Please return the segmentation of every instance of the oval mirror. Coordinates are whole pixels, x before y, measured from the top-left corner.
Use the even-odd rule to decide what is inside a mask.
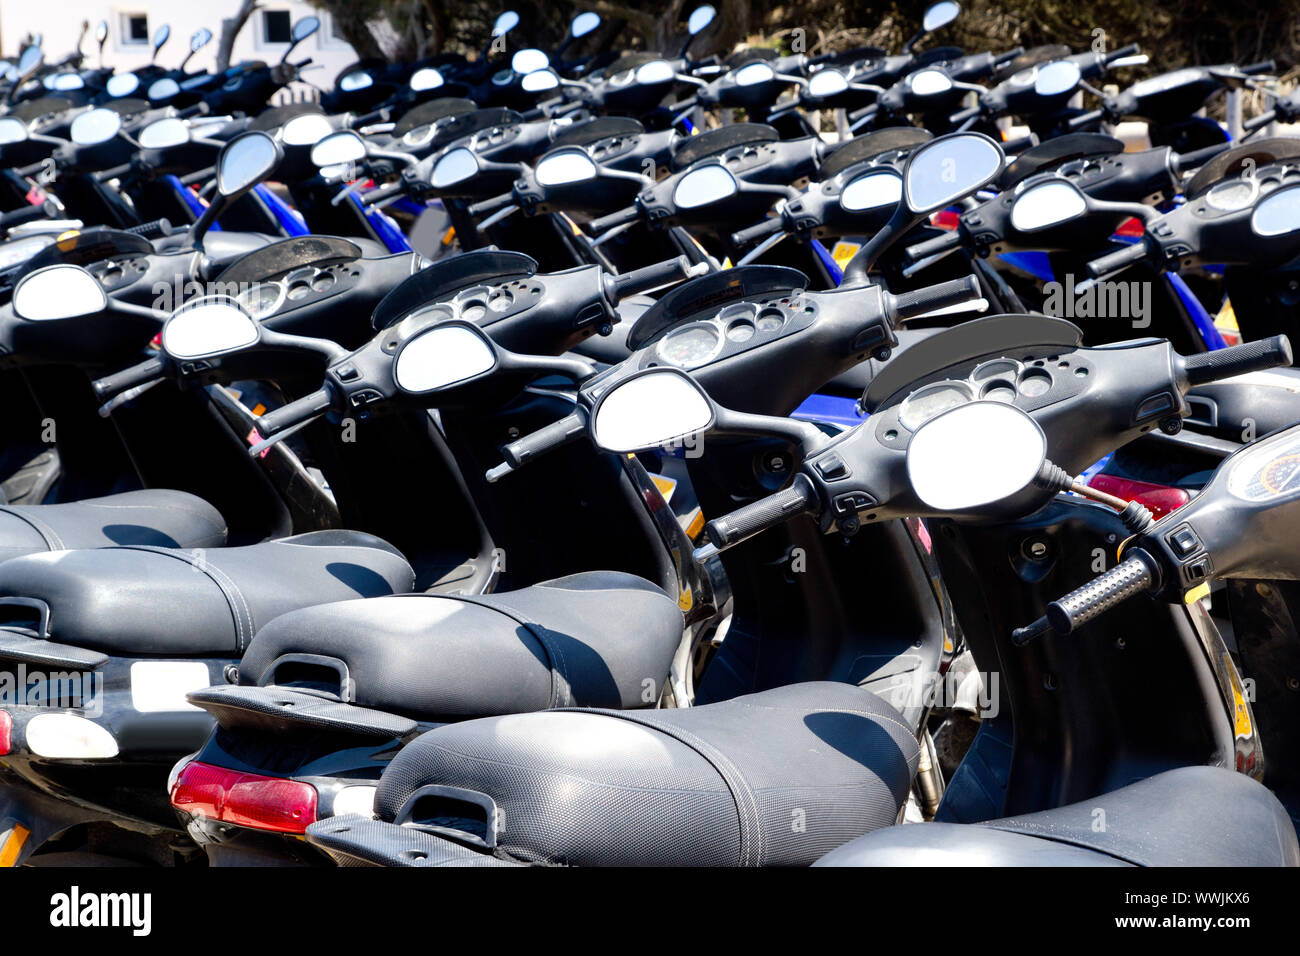
[[[671,64],[665,60],[655,60],[643,64],[635,70],[635,79],[637,83],[648,85],[669,82],[675,78],[675,72]]]
[[[617,453],[630,453],[659,447],[705,432],[712,426],[715,415],[713,403],[699,385],[686,374],[670,369],[655,369],[632,377],[615,385],[603,396],[594,412],[591,431],[593,439],[600,449]]]
[[[32,45],[24,49],[20,55],[17,68],[20,75],[25,77],[38,68],[45,58],[43,52],[38,45]]]
[[[422,92],[439,88],[444,84],[443,76],[437,69],[426,67],[415,72],[410,79],[409,84],[411,91]]]
[[[1081,71],[1073,61],[1062,60],[1039,65],[1034,82],[1035,92],[1041,96],[1059,96],[1074,90],[1081,79]]]
[[[898,204],[902,194],[902,178],[893,171],[882,170],[866,173],[857,177],[845,186],[840,197],[841,206],[848,211],[853,212]]]
[[[190,131],[186,122],[178,118],[172,117],[158,120],[149,124],[139,132],[137,139],[142,148],[153,149],[161,149],[177,146],[188,142],[190,137]]]
[[[712,23],[716,15],[716,9],[711,5],[703,5],[694,9],[689,16],[687,21],[688,33],[692,36],[697,35]]]
[[[316,32],[320,26],[320,21],[316,16],[311,15],[300,18],[293,26],[292,31],[293,42],[298,43],[306,39]]]
[[[150,85],[147,94],[148,98],[153,101],[160,101],[168,99],[180,93],[180,87],[177,81],[171,78],[162,78]]]
[[[28,137],[28,131],[26,125],[15,117],[2,117],[0,121],[0,145],[3,145],[25,141]]]
[[[117,112],[106,108],[97,108],[82,114],[75,118],[70,127],[70,137],[73,143],[83,146],[95,145],[112,139],[121,129],[121,117]]]
[[[1281,235],[1300,229],[1300,186],[1291,186],[1286,188],[1276,190],[1266,196],[1257,205],[1251,217],[1251,229],[1257,236],[1266,237]]]
[[[549,69],[543,69],[524,75],[520,81],[521,87],[525,92],[536,93],[554,89],[560,85],[559,77],[555,72]]]
[[[170,26],[167,24],[162,24],[155,32],[153,37],[152,44],[155,50],[160,49],[168,40],[170,36]]]
[[[373,77],[367,72],[360,70],[347,73],[339,79],[338,85],[342,92],[354,92],[370,87],[374,82]]]
[[[571,21],[570,34],[574,39],[580,38],[592,32],[600,26],[602,19],[598,13],[588,11],[577,14]]]
[[[62,264],[45,267],[27,275],[16,285],[12,299],[14,313],[25,319],[36,321],[63,319],[96,314],[107,307],[107,297],[100,283],[88,272],[79,266]]]
[[[275,169],[280,157],[278,146],[268,134],[260,131],[248,131],[237,136],[223,147],[217,163],[217,188],[222,195],[230,196],[247,189],[269,175]]]
[[[164,325],[161,335],[161,347],[173,358],[190,360],[228,353],[256,344],[260,337],[260,327],[252,318],[229,299],[222,297],[201,300],[185,307],[169,318]]]
[[[926,505],[938,511],[955,512],[990,504],[1014,495],[1031,484],[1046,457],[1046,439],[1040,427],[1029,415],[1013,405],[995,401],[977,401],[957,406],[930,419],[915,432],[907,447],[906,469],[915,494]]]
[[[511,69],[517,74],[522,76],[546,68],[549,64],[549,58],[544,51],[534,48],[527,48],[517,51],[511,58]]]
[[[475,155],[467,148],[459,147],[452,150],[439,159],[434,167],[432,175],[432,185],[437,188],[443,188],[463,181],[475,175],[479,168]]]
[[[924,11],[922,25],[924,31],[929,32],[939,29],[955,20],[960,12],[960,5],[954,0],[942,0],[942,2],[935,3]]]
[[[96,43],[102,46],[106,41],[108,36],[109,28],[108,24],[106,20],[100,20],[96,27],[95,34]]]
[[[832,69],[824,69],[812,75],[809,80],[807,88],[808,94],[815,97],[827,97],[839,94],[848,89],[848,80],[840,71]]]
[[[1010,224],[1020,232],[1034,232],[1071,220],[1083,215],[1087,210],[1087,199],[1073,183],[1062,180],[1045,182],[1031,187],[1014,199],[1010,215]]]
[[[597,176],[597,166],[585,152],[579,149],[567,149],[544,156],[537,164],[534,171],[537,184],[544,186],[555,186],[591,180]]]
[[[954,133],[934,139],[916,148],[910,155],[904,174],[904,194],[908,207],[915,213],[928,213],[943,207],[987,184],[999,174],[1005,160],[1000,147],[990,138],[980,133]]]
[[[333,128],[325,115],[318,113],[304,113],[290,119],[281,127],[280,138],[287,146],[312,146],[333,133]]]
[[[193,34],[190,41],[190,49],[192,53],[196,52],[205,46],[212,39],[213,35],[210,29],[202,27]]]
[[[394,381],[404,391],[418,394],[437,390],[481,376],[491,371],[497,363],[496,355],[485,335],[471,326],[457,323],[434,326],[408,340],[398,353],[394,363]]]
[[[687,209],[694,208],[716,202],[729,197],[737,192],[738,184],[730,172],[723,165],[711,164],[686,173],[674,189],[673,201],[678,208]]]
[[[938,70],[923,70],[916,73],[911,77],[910,84],[911,91],[916,95],[927,96],[935,95],[947,92],[952,89],[952,82],[948,75]]]
[[[312,163],[318,167],[324,167],[356,163],[366,156],[366,147],[364,141],[356,132],[349,130],[341,130],[330,134],[319,140],[312,149],[310,156]]]
[[[56,92],[69,92],[84,88],[84,81],[80,74],[73,72],[62,72],[47,77],[44,85],[49,89]]]
[[[104,87],[111,97],[122,97],[131,95],[137,90],[140,84],[138,76],[132,72],[111,76]]]
[[[503,36],[518,25],[520,18],[517,12],[512,10],[508,10],[499,15],[494,22],[491,33],[493,37]]]
[[[745,65],[736,70],[734,76],[734,81],[737,86],[746,87],[772,81],[776,75],[774,70],[768,63],[756,62]]]

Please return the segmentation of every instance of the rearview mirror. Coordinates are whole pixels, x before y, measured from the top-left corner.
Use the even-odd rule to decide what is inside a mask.
[[[457,147],[439,159],[434,166],[432,174],[432,185],[436,188],[444,188],[466,180],[477,174],[479,167],[475,155],[466,147]]]
[[[699,34],[712,23],[716,15],[716,9],[710,5],[703,5],[694,9],[689,16],[687,22],[688,32],[692,37]]]
[[[217,162],[217,189],[223,196],[230,198],[248,189],[271,174],[278,164],[281,157],[279,145],[269,135],[261,131],[247,131],[230,140],[222,149]]]
[[[738,191],[738,184],[730,172],[724,167],[718,164],[712,164],[687,172],[674,188],[673,201],[679,209],[690,209],[710,204],[732,196]]]
[[[1048,228],[1079,217],[1087,211],[1087,200],[1080,190],[1072,183],[1065,180],[1042,182],[1027,189],[1014,200],[1010,214],[1010,224],[1020,232],[1030,233]]]
[[[315,16],[310,15],[301,18],[294,24],[291,33],[294,44],[299,43],[316,33],[320,26],[320,20]]]
[[[95,38],[98,45],[102,48],[106,41],[108,36],[109,30],[108,24],[106,20],[101,20],[96,27]]]
[[[525,92],[536,93],[543,92],[557,88],[560,84],[558,75],[550,69],[542,69],[524,75],[520,81],[521,87]]]
[[[111,76],[104,87],[110,96],[117,98],[131,95],[139,88],[139,77],[133,72]]]
[[[394,381],[403,391],[413,394],[422,394],[444,389],[485,375],[495,368],[498,361],[496,351],[486,335],[470,323],[448,322],[432,326],[408,339],[398,352],[394,361]]]
[[[540,159],[534,169],[535,180],[542,186],[556,186],[591,180],[596,178],[598,171],[597,166],[583,150],[574,148],[554,152]]]
[[[411,77],[409,83],[410,89],[415,92],[422,92],[439,88],[444,84],[443,76],[438,70],[427,67],[416,71]]]
[[[930,96],[945,93],[951,90],[953,86],[951,78],[945,73],[939,70],[922,70],[912,75],[909,84],[911,90],[914,94],[922,96]]]
[[[954,21],[960,13],[960,5],[952,0],[941,0],[925,10],[922,21],[922,27],[925,32],[933,32]]]
[[[188,142],[190,138],[189,126],[179,118],[172,117],[158,120],[148,125],[139,133],[137,140],[142,148],[151,149],[161,149],[177,146]]]
[[[1073,90],[1081,80],[1081,71],[1077,64],[1068,60],[1062,60],[1040,65],[1037,70],[1034,83],[1035,92],[1041,96],[1058,96]]]
[[[153,101],[165,100],[175,96],[180,92],[180,87],[176,80],[168,77],[157,80],[151,84],[147,93],[148,98]]]
[[[355,92],[373,86],[374,78],[367,72],[363,70],[358,70],[347,73],[340,78],[338,82],[339,89],[343,92]]]
[[[24,49],[20,55],[17,68],[20,80],[25,79],[38,69],[43,62],[44,58],[43,50],[38,45],[32,45]]]
[[[310,156],[312,163],[318,167],[324,167],[358,162],[366,156],[366,147],[364,141],[356,132],[349,130],[342,130],[330,134],[319,140],[312,149]]]
[[[1258,236],[1267,237],[1282,235],[1300,229],[1300,186],[1292,186],[1286,188],[1275,190],[1258,203],[1251,217],[1250,223],[1252,231]]]
[[[534,48],[527,48],[517,51],[511,58],[511,69],[517,74],[522,76],[549,67],[549,58],[544,51]]]
[[[577,14],[571,22],[570,35],[573,39],[578,39],[592,32],[600,26],[602,19],[598,13],[588,11]]]
[[[256,343],[261,335],[260,326],[230,299],[223,297],[212,297],[199,300],[184,307],[169,318],[164,325],[161,334],[161,346],[170,357],[186,360],[212,357],[246,348]]]
[[[597,403],[592,416],[591,434],[596,445],[603,450],[618,453],[629,453],[663,446],[709,430],[715,419],[714,403],[695,380],[677,369],[654,368],[627,378],[611,387]]]
[[[665,60],[654,60],[643,64],[637,68],[634,75],[637,83],[644,85],[650,85],[668,82],[674,79],[676,74],[671,64]]]
[[[902,192],[902,178],[894,172],[887,169],[868,172],[855,178],[845,186],[841,193],[840,200],[841,205],[846,211],[854,212],[878,208],[899,203]]]
[[[756,85],[774,80],[776,76],[775,72],[769,64],[762,62],[756,62],[747,64],[737,69],[733,75],[735,85],[744,87]]]
[[[168,40],[170,36],[170,26],[167,24],[162,24],[155,32],[153,36],[152,43],[155,52],[161,48]]]
[[[107,307],[107,297],[100,283],[83,267],[67,264],[58,264],[39,269],[23,277],[15,288],[12,299],[13,311],[21,318],[33,321],[57,320],[97,314]]]
[[[212,39],[213,35],[210,29],[203,27],[193,34],[190,41],[190,49],[191,53],[196,52],[205,46]]]
[[[808,83],[807,91],[810,96],[817,97],[830,97],[843,92],[848,89],[848,81],[844,74],[835,69],[824,69],[813,74]]]
[[[334,130],[326,116],[320,113],[304,113],[292,118],[281,126],[280,135],[281,142],[291,146],[312,146],[332,134]]]
[[[0,121],[0,146],[25,141],[29,134],[26,126],[22,121],[12,117],[2,117]]]
[[[910,438],[905,466],[916,496],[928,507],[945,512],[961,511],[1004,500],[1029,486],[1045,461],[1047,440],[1037,422],[1017,407],[998,401],[977,401],[957,406],[928,420]]]
[[[904,172],[904,194],[908,206],[915,214],[926,214],[938,210],[988,184],[1001,172],[1005,159],[1001,149],[991,138],[979,133],[955,133],[937,138],[916,148],[909,156]]]
[[[112,139],[121,130],[121,117],[117,112],[106,108],[96,108],[80,115],[71,123],[69,136],[72,142],[80,146],[96,145]]]
[[[508,10],[499,15],[494,22],[491,32],[492,37],[503,36],[513,29],[518,25],[520,18],[518,13],[512,10]]]

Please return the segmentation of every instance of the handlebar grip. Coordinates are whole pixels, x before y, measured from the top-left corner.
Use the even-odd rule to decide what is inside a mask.
[[[705,525],[705,531],[710,541],[719,549],[731,547],[769,528],[782,523],[799,514],[816,514],[819,510],[819,499],[811,481],[800,473],[789,487],[745,506]]]
[[[1240,69],[1242,73],[1248,75],[1256,75],[1273,72],[1276,68],[1275,62],[1270,59],[1245,66]]]
[[[1177,155],[1177,167],[1179,171],[1183,171],[1200,167],[1216,156],[1232,147],[1233,143],[1225,141],[1225,142]]]
[[[980,298],[981,290],[977,277],[972,275],[964,278],[945,282],[932,286],[896,295],[885,293],[886,308],[892,320],[906,319]]]
[[[910,246],[905,249],[904,255],[908,262],[915,262],[960,246],[963,241],[959,230],[951,230],[933,238]]]
[[[1139,44],[1135,43],[1131,43],[1107,54],[1104,60],[1107,64],[1126,57],[1136,55],[1141,52]]]
[[[319,415],[329,410],[333,403],[333,392],[329,387],[322,387],[316,391],[265,414],[255,420],[255,429],[263,439],[268,439],[285,430]]]
[[[963,123],[967,120],[978,116],[981,110],[979,106],[972,106],[951,115],[948,119],[949,124],[956,126]]]
[[[1004,141],[1001,145],[1002,150],[1006,156],[1011,157],[1015,156],[1034,146],[1038,145],[1039,141],[1038,135],[1030,131],[1030,133],[1012,140]]]
[[[1024,48],[1020,46],[994,57],[994,64],[999,67],[1014,60],[1025,52]]]
[[[732,243],[738,246],[744,246],[765,238],[770,235],[781,231],[784,225],[783,216],[772,216],[753,226],[737,231],[731,235]]]
[[[586,431],[588,419],[587,412],[583,409],[578,409],[568,415],[528,435],[522,437],[504,446],[502,451],[505,461],[513,468],[517,468],[540,455],[568,444],[580,437]]]
[[[1066,124],[1068,128],[1075,129],[1100,120],[1104,118],[1104,112],[1100,109],[1096,109],[1076,116],[1069,119]]]
[[[175,231],[166,217],[129,227],[124,231],[150,239],[155,239],[169,236]]]
[[[1062,634],[1067,634],[1135,595],[1150,590],[1157,581],[1154,560],[1139,549],[1115,567],[1065,596],[1049,604],[1046,610],[1047,620],[1054,630]]]
[[[466,209],[469,215],[476,218],[483,215],[491,213],[510,204],[513,198],[513,193],[504,193],[471,205]]]
[[[638,207],[633,205],[606,216],[591,220],[588,224],[589,231],[593,233],[601,233],[618,226],[636,221],[640,214]]]
[[[0,215],[0,228],[8,229],[21,224],[52,216],[53,212],[52,203],[47,200],[42,203],[23,207]]]
[[[372,205],[394,196],[399,195],[404,191],[404,182],[400,180],[398,182],[364,193],[361,197],[361,201],[366,205]]]
[[[1183,370],[1191,386],[1201,385],[1249,372],[1288,366],[1292,363],[1293,355],[1287,335],[1278,335],[1270,338],[1189,356],[1183,357]]]
[[[614,295],[617,299],[641,292],[651,290],[686,277],[693,273],[694,267],[686,256],[681,256],[618,275],[613,277]]]
[[[120,165],[91,173],[93,179],[99,182],[107,182],[113,179],[122,177],[131,171],[132,167],[130,163]]]
[[[164,360],[158,357],[152,357],[134,366],[94,381],[91,386],[97,398],[101,400],[108,399],[121,392],[159,377],[165,369]]]
[[[1147,256],[1147,250],[1144,243],[1138,242],[1104,255],[1087,263],[1086,269],[1090,277],[1097,279],[1116,273],[1131,265],[1141,262]]]
[[[1277,114],[1277,110],[1269,110],[1243,121],[1242,126],[1243,131],[1249,132],[1266,125],[1274,120]]]

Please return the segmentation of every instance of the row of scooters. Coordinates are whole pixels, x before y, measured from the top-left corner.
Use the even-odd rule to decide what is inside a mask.
[[[1279,94],[1239,143],[1200,112],[1217,93],[1263,86],[1272,65],[1191,67],[1102,91],[1093,81],[1144,62],[1135,50],[975,53],[927,45],[960,11],[940,0],[902,51],[694,58],[717,16],[710,6],[689,12],[679,53],[581,54],[601,20],[583,12],[554,51],[498,52],[520,18],[504,12],[479,58],[349,66],[317,104],[267,102],[304,64],[254,88],[254,64],[217,76],[49,67],[35,44],[7,71],[0,140],[0,490],[0,863],[212,865],[1292,865],[1300,862],[1296,531],[1300,529],[1300,387],[1289,342],[1300,238],[1300,141],[1259,134],[1293,107]],[[1105,130],[1138,116],[1150,148],[1129,149]]]

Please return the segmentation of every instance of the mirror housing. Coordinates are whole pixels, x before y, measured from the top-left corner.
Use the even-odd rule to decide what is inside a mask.
[[[279,143],[264,131],[250,130],[239,134],[227,142],[218,155],[216,165],[217,192],[209,205],[191,229],[191,238],[196,248],[201,248],[203,236],[217,218],[231,203],[270,175],[280,163],[283,154]]]
[[[981,400],[956,406],[924,422],[911,437],[907,447],[906,468],[914,492],[923,504],[939,512],[960,512],[992,504],[1014,496],[1032,484],[1046,460],[1047,440],[1038,423],[1020,408],[1004,402]]]

